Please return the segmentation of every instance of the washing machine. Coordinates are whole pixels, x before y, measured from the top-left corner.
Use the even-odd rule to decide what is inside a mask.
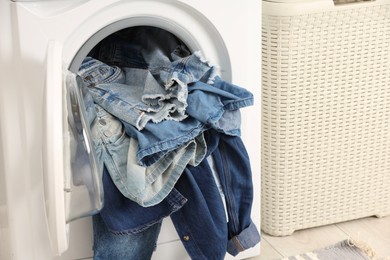
[[[83,123],[83,103],[68,91],[67,75],[77,72],[83,60],[94,47],[107,37],[123,29],[139,26],[156,27],[171,33],[179,39],[192,51],[201,51],[210,62],[219,66],[224,80],[246,88],[254,94],[255,105],[242,110],[242,137],[251,160],[254,188],[252,219],[260,231],[260,117],[261,89],[260,85],[261,39],[260,15],[261,2],[257,0],[229,1],[217,0],[212,1],[196,0],[76,0],[14,1],[0,0],[0,80],[0,242],[0,259],[93,259],[91,216],[102,208],[102,188],[96,175],[95,158],[91,152],[87,128]],[[79,187],[71,186],[72,170],[68,165],[72,155],[68,120],[71,113],[81,136],[84,156],[89,160],[85,170],[88,180]],[[168,217],[163,224],[153,259],[190,259]],[[260,246],[258,245],[233,257],[227,254],[226,259],[242,259],[258,255]]]

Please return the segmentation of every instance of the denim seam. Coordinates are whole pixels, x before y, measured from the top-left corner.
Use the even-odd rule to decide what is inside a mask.
[[[113,230],[107,227],[108,230],[112,233],[116,235],[122,235],[133,234],[137,234],[142,232],[155,225],[156,224],[160,223],[163,220],[161,219],[157,219],[154,221],[152,221],[146,224],[142,225],[142,227],[130,229],[119,231]]]
[[[147,177],[146,175],[146,180],[148,184],[153,183],[161,173],[159,175],[158,170],[158,168],[156,167]],[[177,152],[174,150],[171,152],[175,154],[174,157],[174,158],[171,163],[172,164],[177,164],[178,161],[182,159],[182,158],[186,152],[183,148],[182,151]],[[165,161],[166,161],[166,158],[165,157],[161,158]],[[169,164],[168,167],[166,168],[169,168]],[[157,173],[157,174],[154,173],[158,172]],[[177,148],[180,149],[182,148]]]
[[[234,200],[234,195],[232,198],[232,192],[229,187],[231,183],[228,181],[228,177],[230,180],[231,176],[231,174],[228,165],[229,159],[228,161],[225,155],[225,145],[223,141],[220,141],[220,148],[219,150],[223,167],[223,173],[221,174],[225,174],[224,182],[225,184],[225,197],[228,199],[229,203],[227,203],[227,209],[229,217],[229,222],[232,222],[231,228],[233,228],[233,234],[237,233],[238,221],[235,215],[231,213],[234,212],[233,208],[234,209],[236,208]]]
[[[84,79],[85,77],[84,73],[88,73],[92,71],[97,67],[99,67],[102,65],[100,64],[94,64],[96,65],[92,67],[87,70],[82,71],[82,69],[79,73],[80,75],[84,75],[82,77],[85,82],[87,83],[87,87],[92,88],[96,86],[97,85],[105,83],[109,83],[113,82],[120,76],[121,72],[122,72],[120,68],[116,66],[112,67],[110,67],[114,69],[114,73],[110,76],[98,82],[92,82]]]
[[[211,123],[211,124],[215,123],[219,121],[223,115],[223,114],[225,111],[225,110],[222,106],[215,114],[214,116],[209,117],[209,120],[208,118],[207,123]]]
[[[160,142],[158,142],[148,147],[141,149],[138,150],[137,155],[137,160],[141,166],[147,164],[145,163],[144,158],[152,155],[163,150],[167,151],[167,152],[172,150],[180,146],[180,143],[184,143],[189,141],[196,137],[198,135],[205,130],[205,126],[202,122],[197,127],[192,129],[184,135],[164,141]],[[155,162],[156,160],[152,161]]]
[[[116,69],[115,70],[114,74],[111,75],[111,77],[109,77],[103,80],[101,83],[112,83],[121,73],[122,72],[120,68],[116,66],[112,68]]]
[[[238,109],[253,105],[254,104],[253,99],[253,97],[249,97],[251,98],[248,98],[240,100],[235,100],[237,101],[230,102],[223,106],[228,110],[238,110]]]
[[[244,251],[245,249],[241,243],[240,242],[237,236],[236,236],[231,239],[233,239],[233,243],[234,243],[236,247],[239,252]]]
[[[186,165],[187,165],[187,161],[189,161],[193,152],[190,152],[188,156],[188,150],[183,148],[183,152],[181,158],[176,160],[175,165],[176,170],[173,171],[165,184],[165,188],[159,192],[154,194],[156,195],[151,199],[146,201],[143,201],[142,205],[147,206],[152,206],[160,202],[169,194],[180,177],[183,172]],[[180,171],[180,172],[176,169],[184,169]],[[185,157],[185,162],[183,161],[183,157]],[[177,163],[179,162],[180,164]]]
[[[123,99],[119,96],[114,93],[116,92],[112,92],[110,89],[108,90],[105,89],[100,87],[94,87],[100,91],[104,92],[104,95],[108,94],[111,95],[116,95],[116,99],[128,105],[132,108],[134,108],[140,111],[142,111],[142,108],[141,108],[137,105],[132,104],[127,101],[124,99]],[[99,85],[101,85],[100,83]]]
[[[123,142],[123,141],[126,137],[126,133],[123,131],[120,136],[120,137],[116,139],[118,140],[113,141],[112,142],[110,138],[108,138],[102,137],[103,135],[104,137],[104,133],[101,137],[102,141],[103,141],[104,144],[109,147],[113,146],[117,146],[118,143]],[[100,130],[99,132],[102,134],[102,133]]]
[[[182,61],[183,65],[182,63],[183,68],[182,66],[182,71],[181,73],[185,75],[187,78],[188,76],[188,82],[193,82],[194,80],[194,78],[192,74],[187,72],[187,70],[185,69],[192,56],[189,56]]]
[[[121,175],[117,166],[112,157],[112,156],[107,156],[107,160],[109,160],[111,164],[114,167],[112,167],[115,172],[115,174],[110,171],[108,171],[113,181],[120,191],[125,190],[128,195],[125,197],[129,197],[132,194],[125,183]],[[104,146],[105,151],[107,155],[109,155],[109,152],[106,146]],[[111,167],[108,167],[108,169],[111,169]]]
[[[132,192],[126,187],[128,186],[123,185],[124,182],[121,174],[117,174],[117,177],[112,176],[114,183],[119,185],[118,180],[120,181],[121,186],[126,193],[126,194],[121,193],[126,197],[136,202],[140,205],[146,207],[152,206],[157,204],[161,202],[171,191],[173,189],[176,182],[181,175],[183,171],[179,171],[178,169],[184,169],[188,162],[191,158],[194,151],[191,151],[194,149],[183,149],[174,159],[171,164],[173,164],[176,166],[166,182],[165,189],[158,192],[153,192],[151,198],[146,200],[141,197],[145,190],[137,191],[137,193]],[[149,177],[147,180],[147,184],[152,184],[151,180],[156,179]],[[157,168],[153,171],[155,172],[159,169]],[[185,160],[183,162],[183,156]],[[121,191],[123,189],[118,189]],[[117,168],[115,167],[118,173]],[[147,175],[150,176],[151,174]]]

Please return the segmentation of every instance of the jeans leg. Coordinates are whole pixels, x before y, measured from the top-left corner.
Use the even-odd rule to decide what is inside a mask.
[[[161,227],[161,222],[158,223],[139,233],[114,234],[108,230],[99,213],[93,217],[94,245],[93,244],[94,253],[94,260],[150,260],[156,245],[157,240]]]

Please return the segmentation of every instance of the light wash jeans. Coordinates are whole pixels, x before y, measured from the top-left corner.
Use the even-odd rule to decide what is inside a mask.
[[[130,138],[125,132],[121,122],[112,115],[108,113],[100,106],[95,104],[90,93],[90,88],[98,86],[101,82],[106,83],[114,84],[118,82],[124,82],[124,74],[119,68],[107,66],[99,61],[90,58],[86,58],[79,72],[84,78],[87,86],[82,86],[87,115],[88,124],[91,126],[94,144],[101,170],[103,163],[108,167],[111,176],[117,186],[125,196],[135,201],[143,206],[150,206],[155,205],[162,201],[172,189],[177,180],[187,164],[196,165],[204,158],[206,147],[201,131],[197,136],[191,138],[163,154],[149,166],[145,167],[139,166],[135,160],[137,157],[138,142],[135,138]]]
[[[189,164],[194,166],[199,164],[204,157],[206,152],[206,145],[202,134],[187,143],[168,153],[152,165],[147,167],[139,166],[136,161],[136,153],[138,148],[138,144],[137,140],[128,136],[125,132],[121,122],[98,105],[95,105],[96,113],[96,117],[92,124],[91,130],[98,161],[102,170],[104,164],[107,168],[113,181],[124,196],[136,202],[140,205],[146,207],[152,206],[158,204],[169,194],[186,166]]]

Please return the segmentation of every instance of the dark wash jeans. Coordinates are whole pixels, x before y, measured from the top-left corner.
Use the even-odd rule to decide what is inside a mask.
[[[188,166],[175,186],[178,191],[188,199],[187,203],[178,211],[171,215],[175,227],[187,251],[192,259],[216,259],[224,259],[226,252],[234,256],[243,251],[256,245],[260,240],[259,232],[250,218],[253,198],[253,186],[249,158],[244,145],[240,137],[227,135],[213,130],[208,130],[205,135],[209,153],[213,156],[215,166],[225,195],[228,219],[226,224],[226,216],[220,194],[212,175],[211,169],[206,159],[197,167]]]
[[[100,213],[93,217],[94,245],[94,260],[139,259],[150,259],[156,244],[160,229],[162,219],[168,216],[173,212],[177,211],[188,201],[174,188],[168,196],[160,203],[154,206],[145,208],[139,205],[135,202],[124,197],[116,187],[111,178],[105,166],[103,172],[104,202],[104,206]]]

